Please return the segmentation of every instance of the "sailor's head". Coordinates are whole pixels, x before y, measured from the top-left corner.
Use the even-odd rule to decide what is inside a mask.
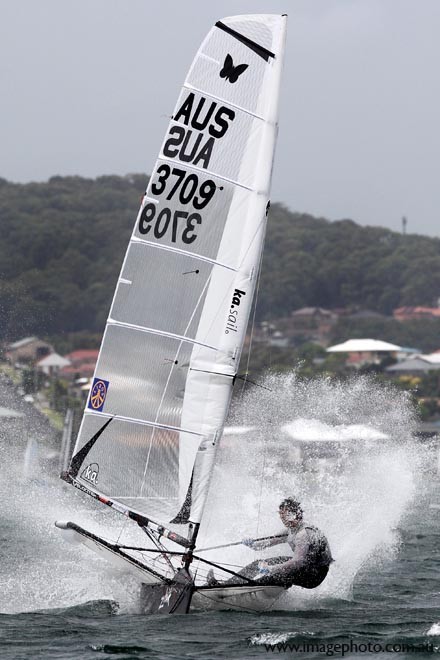
[[[303,518],[303,511],[300,504],[296,499],[290,497],[285,499],[280,503],[279,508],[279,513],[281,520],[286,527],[295,527],[300,524]]]

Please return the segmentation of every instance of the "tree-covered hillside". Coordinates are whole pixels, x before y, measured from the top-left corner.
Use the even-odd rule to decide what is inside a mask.
[[[379,227],[362,227],[349,220],[333,222],[303,214],[291,213],[278,204],[271,208],[263,266],[259,310],[260,316],[281,316],[296,308],[307,306],[320,306],[326,308],[338,308],[356,306],[390,314],[394,308],[404,305],[434,305],[440,295],[440,240],[418,235],[404,235]]]
[[[80,331],[97,332],[102,331],[127,243],[147,180],[146,176],[132,175],[127,177],[105,176],[93,180],[76,177],[54,177],[46,183],[12,184],[0,178],[0,313],[0,339],[13,339],[30,333],[51,334]],[[304,306],[340,307],[359,306],[387,313],[397,306],[420,304],[432,305],[440,295],[440,240],[416,235],[404,236],[382,228],[359,226],[349,220],[334,222],[288,211],[281,205],[273,204],[270,213],[259,298],[258,315],[260,319],[287,316],[293,309]]]
[[[147,176],[134,175],[125,177],[105,176],[93,180],[76,177],[53,177],[47,183],[13,184],[0,180],[0,308],[1,312],[0,337],[12,338],[31,333],[56,334],[66,331],[84,330],[102,332],[126,247],[147,181]]]

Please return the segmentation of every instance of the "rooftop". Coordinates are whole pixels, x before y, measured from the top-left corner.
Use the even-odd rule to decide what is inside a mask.
[[[70,365],[70,360],[63,357],[56,353],[52,353],[39,361],[36,366],[39,367],[62,367]]]
[[[327,352],[348,352],[346,353],[354,352],[358,353],[369,352],[391,352],[400,351],[402,347],[381,340],[371,339],[351,339],[339,344],[332,346],[327,349]]]
[[[10,344],[9,345],[9,349],[15,350],[14,349],[20,348],[28,344],[33,342],[38,341],[38,338],[34,336],[30,337],[27,337]]]

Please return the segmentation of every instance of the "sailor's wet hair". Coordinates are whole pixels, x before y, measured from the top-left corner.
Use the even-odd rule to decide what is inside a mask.
[[[285,499],[280,503],[279,508],[280,511],[285,510],[290,512],[294,514],[297,519],[302,519],[303,515],[303,511],[301,506],[299,502],[293,498],[291,497]]]

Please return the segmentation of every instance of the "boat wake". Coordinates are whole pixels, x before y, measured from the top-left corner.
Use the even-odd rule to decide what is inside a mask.
[[[293,495],[302,502],[306,521],[322,529],[329,539],[335,561],[322,586],[310,591],[297,587],[291,588],[273,607],[277,609],[293,609],[323,606],[330,599],[352,599],[354,581],[361,571],[377,571],[383,563],[392,560],[398,551],[400,540],[399,530],[416,492],[419,472],[423,456],[421,446],[414,443],[415,416],[406,393],[380,384],[369,378],[355,377],[343,384],[327,378],[300,380],[295,373],[268,376],[262,383],[267,389],[253,388],[235,402],[229,421],[235,428],[225,435],[211,486],[205,531],[211,542],[215,533],[219,544],[248,537],[260,537],[281,531],[277,510],[281,499]],[[245,566],[257,557],[255,552],[241,546],[229,550],[207,552],[204,556],[211,560]],[[280,554],[277,546],[271,549],[270,555]],[[257,556],[268,556],[268,549]]]
[[[205,536],[209,546],[280,532],[277,510],[280,499],[293,494],[302,501],[307,521],[320,527],[329,538],[335,561],[325,582],[312,592],[293,587],[273,605],[273,609],[296,609],[325,606],[329,599],[351,599],[354,581],[361,569],[375,571],[394,556],[399,546],[399,529],[416,491],[418,470],[423,457],[411,436],[414,426],[413,414],[406,395],[362,377],[340,384],[327,379],[301,381],[294,374],[269,376],[263,383],[271,391],[254,388],[236,401],[229,422],[242,430],[224,436],[213,478],[199,547],[203,548]],[[0,612],[9,613],[72,607],[96,601],[109,601],[114,612],[118,603],[120,612],[137,611],[139,584],[126,575],[122,576],[83,546],[67,544],[53,524],[56,519],[71,519],[106,537],[115,539],[124,525],[124,519],[65,485],[57,478],[55,465],[43,463],[38,482],[22,474],[26,447],[16,447],[2,465],[6,477],[0,480],[0,498],[3,503],[0,576]],[[230,549],[203,553],[205,558],[238,568],[250,562],[257,557],[252,550],[240,545]],[[362,437],[339,440],[334,436],[353,425],[362,425]],[[281,429],[294,423],[296,431],[293,437]],[[333,432],[333,441],[324,438]],[[307,441],[298,440],[302,433]]]
[[[113,612],[117,601],[120,611],[130,611],[137,607],[136,595],[140,586],[132,583],[129,578],[113,571],[111,566],[103,566],[103,562],[80,544],[70,545],[54,526],[54,520],[69,518],[100,531],[104,536],[116,538],[124,523],[124,519],[67,486],[57,476],[58,460],[46,461],[40,458],[38,478],[29,473],[27,443],[14,436],[15,445],[9,452],[3,452],[0,485],[0,499],[2,506],[0,517],[0,613],[13,613],[62,609],[92,603],[108,601]],[[39,435],[39,453],[44,456],[46,448],[44,438]],[[12,440],[2,435],[0,442],[2,449]]]

